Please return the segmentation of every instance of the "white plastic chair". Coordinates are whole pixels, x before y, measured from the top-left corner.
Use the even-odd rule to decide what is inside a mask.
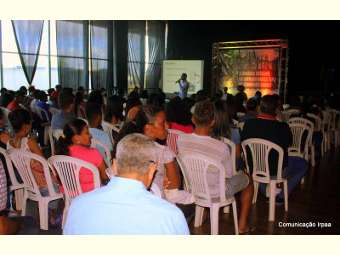
[[[298,123],[289,123],[289,125],[292,135],[292,145],[288,148],[288,152],[289,156],[292,156],[304,158],[304,159],[308,160],[308,148],[311,142],[312,138],[312,129],[308,126],[306,124]],[[302,148],[302,143],[303,135],[307,133],[306,139],[305,141],[304,148]]]
[[[113,136],[113,131],[119,133],[119,129],[113,125],[105,121],[102,121],[102,127],[103,129],[109,136],[113,145],[115,144],[115,140]]]
[[[331,116],[329,112],[327,111],[322,111],[323,117],[323,131],[322,129],[324,139],[323,140],[323,148],[324,152],[328,151],[330,148],[330,142],[331,134],[330,136],[331,130]]]
[[[316,115],[311,113],[307,113],[307,117],[311,119],[313,119],[315,125],[314,126],[314,132],[322,132],[323,130],[322,123],[323,125],[321,118]],[[322,157],[324,153],[324,149],[322,145],[323,141],[322,140],[321,147],[321,155]],[[325,137],[321,138],[324,139],[324,138]]]
[[[91,147],[96,148],[97,148],[99,152],[104,151],[104,155],[102,155],[106,163],[109,167],[111,165],[112,159],[111,153],[108,147],[104,144],[99,141],[99,140],[92,138],[91,141]]]
[[[9,151],[9,155],[11,159],[19,173],[25,185],[22,209],[22,216],[25,216],[26,212],[26,204],[28,199],[38,202],[39,208],[40,228],[44,230],[48,230],[48,204],[52,201],[63,198],[63,194],[56,192],[53,186],[52,181],[50,170],[47,161],[42,157],[38,155],[19,149],[13,149]],[[48,192],[49,196],[42,196],[31,169],[31,163],[32,159],[38,162],[43,166],[44,175],[47,183]]]
[[[18,210],[22,210],[23,197],[24,193],[24,187],[25,187],[24,183],[20,183],[16,177],[15,174],[12,162],[6,150],[0,147],[0,154],[2,154],[5,160],[5,163],[7,167],[8,172],[11,182],[10,190],[11,192],[14,191],[14,193],[16,204],[16,209]]]
[[[238,223],[236,202],[234,196],[226,199],[225,192],[225,170],[221,163],[213,160],[205,155],[197,152],[190,153],[179,153],[178,158],[182,167],[194,197],[196,206],[195,217],[195,222],[194,226],[197,227],[202,225],[203,217],[204,207],[210,208],[211,230],[211,234],[218,234],[219,224],[219,208],[232,204],[233,210],[235,233],[238,234]],[[213,166],[219,173],[219,184],[218,182],[219,191],[218,195],[213,197],[209,188],[207,178],[207,173]]]
[[[282,111],[283,121],[288,121],[290,117],[290,116],[295,115],[296,115],[300,114],[300,110],[296,109],[287,109],[289,110]]]
[[[92,164],[82,160],[67,156],[57,155],[49,158],[48,162],[57,172],[62,184],[64,191],[65,206],[63,214],[63,223],[62,225],[63,227],[66,220],[68,209],[71,203],[72,199],[83,193],[81,187],[79,174],[81,169],[83,168],[92,172],[94,180],[94,187],[95,189],[100,187],[100,181],[99,172],[97,168]]]
[[[231,159],[232,159],[232,167],[233,175],[236,175],[237,171],[236,162],[236,147],[235,143],[234,143],[230,140],[226,138],[222,138],[222,142],[226,144],[227,144],[228,148],[229,147]]]
[[[244,116],[245,116],[245,113],[243,112],[237,112],[236,115],[238,119],[239,119]]]
[[[284,152],[281,147],[267,140],[256,138],[252,138],[246,140],[241,143],[246,163],[247,171],[251,173],[249,164],[248,151],[250,155],[252,163],[252,174],[254,185],[254,191],[253,204],[256,203],[259,185],[261,183],[269,184],[269,218],[268,216],[269,221],[274,221],[275,217],[275,208],[276,186],[277,183],[284,183],[284,201],[285,211],[288,211],[288,186],[287,179],[282,177],[282,169]],[[277,172],[277,176],[270,176],[269,163],[269,155],[272,150],[276,151],[278,154]]]
[[[177,147],[177,141],[178,137],[182,134],[184,134],[184,132],[174,129],[168,129],[167,141],[166,142],[167,146],[177,155],[178,152]]]
[[[307,161],[310,160],[311,160],[311,165],[314,166],[315,166],[315,148],[313,143],[312,140],[314,129],[314,123],[311,121],[307,119],[299,117],[289,118],[288,123],[289,125],[294,124],[300,124],[305,125],[308,127],[308,131],[307,138],[306,142],[308,145],[305,150],[305,157],[304,157]],[[310,154],[309,152],[310,150]]]

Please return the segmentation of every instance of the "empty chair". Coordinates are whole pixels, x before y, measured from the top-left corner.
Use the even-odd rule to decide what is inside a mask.
[[[179,135],[184,134],[184,132],[174,129],[168,129],[167,141],[166,142],[168,147],[176,154],[178,153],[177,148],[177,140],[179,136]]]
[[[274,221],[275,217],[275,208],[276,186],[277,183],[284,183],[284,201],[285,211],[288,211],[288,188],[287,179],[282,177],[282,172],[283,158],[284,154],[283,149],[279,146],[267,140],[255,138],[251,138],[246,140],[241,143],[246,163],[247,171],[252,174],[253,179],[254,183],[254,192],[253,203],[256,203],[259,186],[260,182],[269,185],[269,221]],[[271,176],[269,166],[269,155],[272,150],[276,151],[278,153],[277,172],[277,176]],[[252,164],[250,165],[249,159],[251,160]]]
[[[16,202],[16,209],[18,210],[22,210],[23,197],[24,191],[24,187],[25,187],[24,183],[20,183],[17,178],[15,174],[12,162],[6,150],[0,147],[0,154],[4,157],[11,183],[10,190],[11,192],[14,191],[14,194]]]
[[[305,142],[307,143],[307,147],[305,147],[305,154],[304,158],[308,161],[310,158],[311,162],[311,166],[315,166],[315,148],[312,140],[314,129],[314,123],[307,119],[298,117],[294,117],[289,119],[288,122],[289,125],[294,124],[300,124],[305,125],[308,127],[306,140]]]
[[[53,185],[49,167],[47,162],[44,158],[40,156],[23,150],[17,149],[10,149],[9,154],[11,159],[19,173],[24,183],[24,193],[22,209],[22,215],[24,216],[26,213],[26,204],[28,199],[38,202],[39,209],[40,223],[40,228],[44,230],[48,230],[48,206],[50,202],[58,199],[62,199],[63,195],[55,190]],[[47,184],[48,196],[43,196],[40,191],[32,172],[31,165],[32,160],[39,162],[43,167],[44,174]]]
[[[220,163],[203,154],[195,152],[189,153],[182,153],[178,155],[178,159],[183,170],[190,187],[193,196],[194,196],[196,207],[195,218],[195,222],[194,226],[197,227],[202,225],[204,207],[210,208],[211,234],[218,234],[219,224],[219,211],[220,207],[224,207],[230,204],[233,206],[233,210],[235,233],[238,234],[238,224],[236,202],[234,196],[226,198],[225,193],[226,192],[225,185],[225,169]],[[208,184],[207,174],[212,168],[218,172],[218,190],[212,190]]]
[[[67,156],[56,155],[58,156],[53,156],[48,159],[49,164],[56,170],[61,181],[64,191],[65,206],[63,216],[63,227],[66,220],[67,214],[68,209],[71,203],[72,199],[83,193],[80,182],[80,169],[84,168],[92,173],[94,180],[94,188],[100,188],[100,181],[99,172],[97,168],[93,165],[85,161],[71,157]]]
[[[314,127],[313,134],[316,133],[320,135],[319,144],[321,141],[320,147],[321,151],[321,156],[323,156],[324,150],[323,152],[322,141],[323,137],[321,135],[323,129],[322,126],[322,121],[320,117],[316,115],[308,112],[306,116],[314,121]],[[316,143],[316,141],[317,140],[313,141],[314,137],[312,140],[312,143]],[[314,146],[314,151],[315,149],[315,144]],[[314,138],[316,139],[318,138]]]
[[[289,125],[292,135],[292,143],[290,147],[288,148],[288,152],[289,156],[291,156],[300,157],[305,159],[308,160],[308,147],[312,138],[312,129],[305,124],[297,123],[289,123]]]

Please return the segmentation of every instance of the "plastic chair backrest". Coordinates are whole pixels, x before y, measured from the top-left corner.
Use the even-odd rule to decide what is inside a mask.
[[[109,136],[113,145],[115,144],[115,140],[113,136],[113,131],[117,132],[118,133],[119,133],[119,129],[113,125],[105,121],[102,121],[102,127],[103,129]]]
[[[306,158],[305,154],[308,153],[308,147],[311,143],[312,137],[312,129],[305,124],[299,123],[289,123],[289,125],[292,135],[292,143],[290,147],[288,148],[288,152],[292,155],[301,157]],[[302,144],[304,136],[303,135],[307,132],[306,140],[305,141],[304,148],[302,148]]]
[[[293,117],[295,118],[291,118],[288,120],[288,124],[301,124],[305,125],[309,128],[308,133],[308,138],[307,136],[308,141],[307,141],[311,146],[312,142],[312,137],[314,129],[314,125],[315,126],[313,122],[307,119],[299,117]]]
[[[110,150],[109,149],[106,145],[100,142],[99,140],[92,138],[91,141],[91,147],[96,148],[97,148],[99,152],[103,152],[102,151],[106,154],[104,155],[102,155],[105,160],[106,163],[110,163],[112,159]]]
[[[287,109],[289,110],[282,111],[282,115],[284,119],[284,121],[288,121],[291,115],[295,115],[300,114],[300,110],[296,109]]]
[[[185,133],[183,132],[178,130],[172,129],[168,129],[167,141],[166,142],[167,146],[176,154],[178,153],[177,146],[177,140],[179,136],[180,135]]]
[[[311,113],[307,113],[306,115],[308,115],[306,116],[314,120],[314,131],[316,131],[317,132],[322,130],[322,122],[321,118],[316,115]]]
[[[19,182],[15,174],[12,162],[6,150],[0,147],[0,154],[3,155],[4,159],[5,159],[5,163],[7,167],[8,173],[12,184],[10,188],[12,190],[18,189],[19,188],[23,188],[24,186],[24,184]]]
[[[271,150],[278,152],[277,174],[277,178],[280,179],[282,178],[282,168],[284,152],[282,148],[276,144],[271,142],[267,140],[256,138],[253,138],[245,140],[241,143],[244,156],[248,173],[250,173],[250,166],[248,160],[249,160],[248,156],[248,152],[250,152],[250,156],[252,163],[253,168],[252,175],[254,180],[269,182],[270,180],[269,157]]]
[[[93,174],[94,182],[94,188],[100,188],[100,181],[99,172],[97,168],[92,164],[82,160],[68,156],[60,155],[49,157],[48,161],[51,166],[56,170],[61,181],[65,193],[66,203],[70,203],[72,199],[83,193],[80,182],[80,169],[84,168],[89,171]]]
[[[221,140],[229,147],[231,159],[232,159],[232,166],[233,174],[235,175],[237,173],[236,162],[236,147],[235,143],[234,143],[230,140],[226,138],[222,138]]]
[[[42,166],[47,185],[48,191],[49,196],[56,196],[57,194],[53,186],[52,181],[50,169],[48,163],[45,158],[33,153],[20,149],[9,149],[9,155],[12,161],[19,173],[24,183],[26,189],[36,195],[41,197],[40,191],[32,172],[31,165],[31,161],[34,160],[40,163]]]
[[[219,198],[218,196],[220,202],[226,200],[225,193],[225,170],[221,163],[213,160],[205,155],[200,153],[194,152],[189,153],[181,153],[178,155],[178,159],[182,167],[190,187],[192,195],[194,196],[196,202],[206,204],[212,204],[215,198],[211,196],[211,192],[208,185],[207,174],[208,171],[211,171],[211,167],[218,170],[219,175],[218,176],[219,184],[218,182],[219,190]]]

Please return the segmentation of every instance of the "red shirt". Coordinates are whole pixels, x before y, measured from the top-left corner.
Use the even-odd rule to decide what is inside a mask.
[[[182,125],[174,122],[170,122],[169,124],[169,128],[172,129],[178,130],[183,132],[189,134],[193,133],[194,130],[192,125]]]
[[[11,111],[13,111],[21,107],[19,105],[15,100],[13,100],[7,105],[7,109]]]

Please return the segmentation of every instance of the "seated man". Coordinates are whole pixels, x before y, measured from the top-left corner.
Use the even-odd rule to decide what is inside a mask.
[[[280,146],[284,150],[283,167],[283,176],[288,177],[288,194],[290,194],[294,187],[298,185],[305,174],[307,170],[307,163],[304,159],[297,157],[288,157],[288,148],[292,141],[292,135],[289,127],[287,123],[277,121],[276,118],[277,101],[275,97],[270,95],[266,95],[261,99],[260,108],[261,115],[260,113],[256,119],[250,119],[246,121],[241,134],[241,141],[251,138],[261,138],[272,142]],[[278,157],[277,153],[272,153],[269,158],[269,167],[271,176],[277,176],[277,163]],[[282,203],[284,195],[282,190],[276,198],[277,203]],[[260,191],[264,193],[265,185],[260,185]]]
[[[150,185],[157,167],[156,162],[156,147],[153,141],[141,134],[130,134],[123,138],[117,145],[116,158],[114,165],[118,173],[118,177],[113,177],[106,186],[79,196],[73,200],[69,210],[64,230],[64,234],[179,234],[184,235],[189,234],[187,223],[182,212],[174,205],[150,193],[147,189]]]
[[[253,185],[249,177],[245,173],[241,172],[234,176],[232,172],[232,163],[228,146],[221,141],[210,137],[214,123],[214,104],[206,100],[196,103],[192,120],[195,125],[195,129],[193,134],[184,134],[178,137],[177,144],[179,153],[189,153],[192,151],[198,152],[206,155],[221,162],[225,168],[226,174],[226,197],[228,198],[241,191],[241,207],[239,223],[239,230],[240,234],[248,233],[251,229],[248,225],[248,216],[250,211],[253,193]],[[208,182],[209,186],[213,187],[218,185],[218,180],[215,176],[213,169],[208,177]]]
[[[246,106],[246,114],[244,116],[240,117],[240,122],[245,122],[246,120],[256,118],[257,114],[257,101],[253,98],[251,98],[247,101]]]
[[[102,113],[101,106],[96,104],[88,104],[88,107],[86,107],[86,113],[87,119],[89,123],[90,128],[89,130],[92,137],[93,138],[97,140],[108,148],[111,153],[113,149],[113,147],[112,143],[108,134],[101,129],[100,129],[102,121]],[[101,147],[97,148],[100,152],[103,157],[106,158],[105,156],[105,152]]]
[[[67,123],[75,119],[74,108],[74,98],[73,94],[66,92],[65,93],[61,93],[59,94],[58,103],[61,110],[60,112],[53,115],[52,118],[51,123],[51,127],[53,130],[58,129],[63,129],[66,123]]]

